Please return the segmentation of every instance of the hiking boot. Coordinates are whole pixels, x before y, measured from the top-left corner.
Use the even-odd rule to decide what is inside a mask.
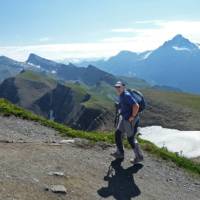
[[[134,165],[139,163],[143,161],[144,160],[143,156],[139,156],[141,157],[137,157],[135,158],[130,160],[130,162]]]
[[[124,153],[122,153],[118,151],[117,151],[113,153],[110,154],[117,159],[124,159]]]

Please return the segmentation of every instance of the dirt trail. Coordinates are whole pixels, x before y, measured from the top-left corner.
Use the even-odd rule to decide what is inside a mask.
[[[145,159],[144,163],[133,166],[128,161],[133,155],[131,150],[126,150],[126,159],[121,163],[113,160],[110,154],[114,149],[114,147],[100,143],[93,145],[84,140],[76,139],[75,143],[63,144],[58,144],[61,139],[57,132],[52,129],[42,126],[35,122],[26,121],[13,117],[10,118],[0,117],[0,199],[5,200],[40,200],[66,199],[81,200],[109,199],[126,200],[136,199],[145,200],[200,200],[200,178],[196,178],[191,176],[171,163],[160,160],[150,155],[145,153]],[[67,194],[56,194],[51,191],[46,189],[53,185],[64,185],[67,191]],[[65,176],[59,176],[51,175],[52,172],[62,172]]]

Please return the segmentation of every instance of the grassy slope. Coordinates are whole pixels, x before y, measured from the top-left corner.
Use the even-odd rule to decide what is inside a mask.
[[[142,91],[146,97],[158,103],[165,103],[172,106],[178,106],[185,107],[194,111],[200,112],[200,95],[196,95],[187,93],[173,91],[167,90],[156,89],[152,89],[150,85],[146,82],[143,80],[135,78],[121,77],[120,78],[122,79],[127,82],[128,82],[128,87],[138,89]]]
[[[82,103],[85,107],[90,108],[105,110],[107,109],[110,110],[110,109],[113,105],[112,101],[111,101],[103,94],[98,91],[93,90],[89,87],[85,85],[81,84],[75,84],[69,81],[70,82],[63,82],[63,84],[70,88],[74,91],[74,95],[76,102],[81,102],[81,101],[87,93],[90,94],[91,94],[91,98],[87,101]],[[17,77],[20,80],[28,80],[39,83],[42,83],[51,88],[53,88],[56,86],[57,82],[56,80],[49,76],[45,75],[35,72],[27,70],[23,73],[18,74]],[[101,91],[106,90],[105,87]]]
[[[138,89],[144,88],[148,88],[151,87],[147,82],[141,79],[134,77],[129,77],[119,76],[119,80],[120,78],[123,82],[127,83],[128,87]]]
[[[50,91],[56,87],[57,82],[53,79],[52,79],[48,76],[40,73],[28,70],[24,72],[17,75],[15,79],[15,83],[17,88],[18,88],[18,95],[20,99],[20,105],[26,108],[33,104],[36,100],[40,98],[46,93]]]
[[[179,92],[170,91],[155,89],[153,89],[144,81],[131,78],[124,78],[129,83],[127,87],[130,88],[134,88],[138,89],[142,91],[148,104],[147,112],[142,116],[142,125],[146,126],[149,125],[161,125],[165,127],[172,128],[176,128],[182,130],[200,130],[200,96]],[[92,94],[92,98],[87,102],[84,103],[85,106],[96,108],[106,108],[114,113],[114,100],[116,97],[115,89],[111,86],[102,82],[98,87],[95,86],[91,88],[87,88],[88,93]]]
[[[162,102],[173,103],[175,105],[177,105],[185,107],[192,109],[196,111],[200,111],[200,96],[198,95],[191,94],[179,92],[169,92],[171,91],[165,92],[161,90],[152,90],[148,89],[150,90],[145,90],[146,94],[149,95],[150,95],[151,92],[151,97],[154,98],[159,96],[158,101]]]
[[[148,104],[147,112],[142,117],[142,126],[153,125],[161,125],[165,127],[172,128],[176,128],[182,130],[200,130],[200,96],[185,93],[170,91],[166,91],[157,89],[153,89],[149,86],[144,81],[130,78],[128,80],[126,77],[126,81],[129,81],[129,85],[126,87],[133,88],[137,88],[143,92]],[[113,113],[114,113],[114,101],[116,97],[115,91],[113,87],[103,82],[97,86],[90,87],[83,85],[78,86],[87,93],[91,94],[92,98],[88,101],[83,103],[86,107],[94,108],[95,109],[99,108],[102,110],[106,109]]]
[[[136,88],[142,90],[147,99],[151,100],[158,104],[165,104],[171,106],[172,108],[176,108],[176,106],[181,106],[186,108],[194,112],[200,113],[200,96],[184,93],[166,91],[151,89],[149,85],[145,81],[138,79],[123,77],[118,77],[129,83],[128,86],[130,88]],[[68,82],[64,85],[71,87],[76,93],[76,97],[79,101],[87,93],[91,94],[92,98],[88,101],[83,103],[86,107],[98,108],[96,107],[110,109],[113,105],[113,101],[116,95],[113,87],[103,82],[97,87],[96,86],[92,87],[87,86],[82,84],[80,85]],[[26,80],[30,80],[44,83],[50,86],[55,85],[57,81],[51,77],[31,71],[27,71],[16,76]]]
[[[100,82],[102,83],[98,86],[96,86],[89,88],[89,92],[92,96],[91,100],[85,103],[86,106],[93,106],[97,107],[98,106],[102,108],[105,108],[112,111],[114,109],[113,104],[113,99],[115,95],[114,87],[113,89],[111,86],[104,82]]]
[[[3,99],[0,99],[0,114],[6,116],[8,116],[13,115],[24,119],[36,121],[45,126],[51,127],[60,132],[60,134],[64,136],[84,138],[88,139],[91,141],[96,142],[101,141],[105,142],[114,143],[114,139],[113,134],[109,133],[91,132],[89,132],[74,130],[64,125],[46,119],[42,117],[36,115],[30,112],[16,106]],[[196,163],[195,162],[183,157],[181,157],[174,153],[169,152],[167,149],[163,148],[159,148],[150,142],[145,140],[139,139],[140,142],[144,150],[145,150],[166,160],[169,160],[177,164],[178,166],[196,174],[200,175],[200,164]],[[128,146],[126,142],[125,144],[127,146]]]
[[[65,84],[64,82],[64,85],[70,88],[74,91],[75,96],[74,97],[76,101],[77,102],[81,102],[81,101],[83,98],[87,93],[87,92],[86,88],[82,85],[75,84],[70,82],[66,82]]]
[[[159,97],[159,98],[155,99],[161,102],[165,102],[164,101],[182,105],[183,106],[187,106],[196,109],[196,108],[200,109],[199,101],[200,99],[200,95],[191,94],[187,93],[171,91],[164,91],[159,89],[155,89],[147,88],[146,89],[142,89],[144,93],[146,93],[150,98]]]
[[[88,93],[89,95],[90,93],[91,97],[89,100],[82,103],[86,108],[100,109],[103,110],[108,109],[106,110],[111,110],[112,106],[113,106],[113,102],[107,97],[107,89],[111,87],[108,86],[107,88],[107,86],[102,88],[98,87],[97,89],[94,85],[94,87],[90,87],[86,85],[82,84],[76,84],[68,82],[66,82],[65,85],[73,89],[76,93],[76,99],[82,99],[83,96]]]
[[[46,75],[38,73],[39,72],[35,72],[30,70],[26,70],[26,71],[17,75],[17,77],[25,80],[28,80],[37,82],[44,83],[48,85],[56,85],[56,80]]]

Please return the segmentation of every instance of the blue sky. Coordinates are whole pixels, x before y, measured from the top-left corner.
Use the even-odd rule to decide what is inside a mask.
[[[0,54],[5,54],[15,59],[24,60],[30,52],[34,52],[46,57],[54,59],[75,58],[102,57],[110,56],[124,49],[135,51],[142,51],[156,48],[163,42],[176,34],[180,33],[194,42],[200,42],[200,21],[200,1],[198,0],[137,0],[55,0],[35,0],[31,1],[23,0],[0,0],[0,22],[1,26],[0,33]]]

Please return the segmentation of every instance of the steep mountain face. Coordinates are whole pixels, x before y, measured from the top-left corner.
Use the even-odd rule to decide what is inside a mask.
[[[42,74],[37,73],[32,71],[24,71],[15,77],[6,79],[0,86],[0,97],[5,98],[18,105],[25,108],[33,111],[37,114],[39,114],[47,118],[54,120],[58,122],[65,123],[71,126],[71,127],[86,130],[100,129],[104,126],[107,127],[107,117],[111,114],[108,110],[97,107],[88,107],[83,104],[93,98],[85,91],[79,91],[79,90],[66,85],[63,85],[52,79]],[[103,116],[100,120],[96,120]]]
[[[11,102],[15,104],[19,103],[20,99],[19,100],[17,88],[15,84],[15,78],[9,78],[5,80],[5,82],[4,80],[2,84],[0,84],[0,96],[11,101]]]
[[[54,89],[48,92],[39,99],[34,102],[32,106],[32,110],[37,110],[41,113],[40,114],[46,117],[54,120],[58,122],[63,122],[71,126],[71,127],[80,129],[85,130],[92,130],[97,129],[102,125],[103,121],[103,120],[98,124],[96,123],[95,125],[94,121],[99,115],[103,114],[101,109],[97,108],[95,109],[87,108],[81,103],[85,101],[85,100],[89,100],[91,98],[89,94],[85,93],[80,100],[80,102],[77,102],[76,97],[75,91],[74,91],[70,88],[60,84],[58,84]]]
[[[31,65],[37,69],[41,69],[39,70],[44,71],[55,73],[60,66],[60,64],[50,60],[46,59],[35,54],[31,53],[28,58],[26,62],[27,63]]]
[[[168,86],[180,89],[187,92],[200,93],[200,81],[199,77],[200,71],[200,49],[198,45],[191,42],[187,39],[180,35],[176,35],[174,38],[166,42],[160,47],[153,51],[149,51],[138,54],[129,52],[122,52],[106,61],[100,61],[93,64],[111,73],[119,75],[126,75],[130,76],[134,75],[156,85],[164,86]]]

